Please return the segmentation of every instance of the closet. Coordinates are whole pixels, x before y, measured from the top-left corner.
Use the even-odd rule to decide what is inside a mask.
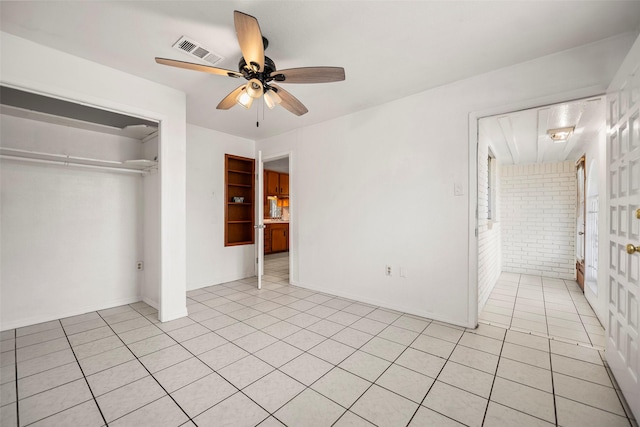
[[[3,325],[40,322],[143,300],[157,308],[159,302],[160,254],[159,245],[160,223],[159,217],[160,183],[158,172],[158,126],[155,122],[9,88],[1,87],[0,127],[1,243],[3,249],[1,270]]]

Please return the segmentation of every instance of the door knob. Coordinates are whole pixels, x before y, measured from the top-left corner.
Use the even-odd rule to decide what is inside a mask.
[[[584,235],[584,232],[578,232],[578,235]]]
[[[640,219],[640,209],[637,209],[636,212],[636,218]]]
[[[640,246],[634,246],[633,244],[629,244],[626,246],[626,250],[628,254],[632,254],[636,252],[640,252]]]

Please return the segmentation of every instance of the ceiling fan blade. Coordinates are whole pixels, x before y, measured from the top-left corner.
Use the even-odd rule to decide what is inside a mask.
[[[308,110],[300,101],[288,92],[282,88],[275,84],[270,84],[271,87],[276,89],[277,93],[280,97],[282,102],[279,104],[292,113],[298,116],[304,115]]]
[[[343,67],[302,67],[275,71],[272,75],[275,81],[282,83],[323,83],[341,81],[345,80],[345,72]]]
[[[220,75],[238,78],[244,76],[242,74],[235,71],[218,68],[199,64],[156,57],[155,59],[158,64],[166,65],[175,67],[197,71],[205,72],[217,75]]]
[[[242,90],[246,85],[243,84],[234,90],[230,93],[223,99],[219,103],[216,108],[223,110],[227,110],[234,106],[237,102],[236,100],[238,96]]]
[[[247,65],[255,67],[254,71],[264,71],[264,46],[262,36],[258,22],[256,18],[238,11],[234,11],[234,22],[237,36],[241,51]]]

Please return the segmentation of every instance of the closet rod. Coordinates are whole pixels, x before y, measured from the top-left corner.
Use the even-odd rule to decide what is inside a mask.
[[[55,160],[50,160],[36,159],[24,157],[7,155],[0,155],[0,158],[5,159],[9,159],[29,162],[60,165],[81,167],[86,168],[96,169],[107,170],[118,172],[133,173],[137,173],[142,174],[146,171],[141,170],[122,168],[103,166],[82,164],[78,163]]]
[[[35,155],[52,157],[60,159],[64,159],[65,162],[74,161],[72,160],[83,161],[88,161],[105,163],[114,165],[118,165],[122,164],[122,162],[110,160],[105,160],[74,156],[62,154],[57,154],[26,150],[18,149],[14,148],[0,147],[0,150],[10,152],[23,154],[30,155]]]

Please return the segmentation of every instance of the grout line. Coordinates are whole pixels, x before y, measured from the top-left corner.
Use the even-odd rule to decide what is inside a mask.
[[[66,338],[72,353],[79,368],[86,385],[99,412],[106,426],[108,424],[102,410],[98,404],[95,396],[89,384],[83,369],[79,362],[76,354],[72,347],[68,336],[63,327],[63,331],[65,338]],[[53,414],[48,415],[45,419],[50,417],[56,414],[67,410],[84,403],[88,401],[85,401],[78,404]],[[62,329],[62,323],[58,320],[60,323]],[[72,381],[77,381],[76,379]]]
[[[462,333],[458,339],[455,344],[454,348],[446,359],[444,357],[445,362],[442,367],[438,373],[435,377],[433,382],[422,399],[418,406],[418,407],[412,416],[407,424],[407,426],[410,424],[417,413],[421,406],[424,406],[424,402],[426,398],[429,394],[433,388],[437,381],[437,379],[442,372],[449,361],[451,356],[455,350],[456,347],[458,346],[461,339],[464,334],[464,332]],[[429,408],[428,409],[437,413],[445,417],[453,420],[457,422],[459,422],[458,420],[454,420],[454,419],[444,414],[443,414],[425,406],[425,408]],[[426,328],[422,331],[426,330]],[[426,353],[429,354],[431,353]],[[435,356],[438,357],[440,356]],[[487,404],[488,406],[488,401]]]
[[[14,361],[15,365],[14,366],[15,378],[16,400],[16,414],[17,426],[20,426],[20,418],[19,403],[20,399],[18,385],[18,367],[17,344],[17,329],[14,329]]]
[[[608,376],[612,384],[613,388],[626,416],[629,421],[630,425],[634,425],[632,420],[633,416],[627,403],[609,365],[605,358],[601,352],[598,353],[602,361]]]
[[[544,310],[545,323],[547,328],[547,335],[550,335],[549,328],[549,324],[548,320],[549,316],[547,314],[547,310],[546,303],[547,305],[545,290],[544,281],[541,277],[541,285],[542,299]],[[555,410],[555,398],[554,400],[554,412]],[[557,423],[557,416],[556,418],[556,425]],[[549,351],[550,349],[550,343],[549,345]],[[565,284],[565,289],[566,287],[566,282]]]
[[[555,388],[554,373],[553,368],[552,355],[551,344],[551,340],[548,341],[549,359],[550,366],[551,384],[552,392],[554,407],[554,414],[556,425],[558,425],[558,415]]]
[[[509,329],[512,328],[515,311],[518,301],[518,294],[520,289],[520,285],[521,275],[519,275],[518,282],[516,289],[516,292],[514,296],[513,308],[512,311],[509,321]]]
[[[167,391],[164,387],[155,377],[149,370],[139,359],[137,355],[129,348],[115,331],[111,327],[111,325],[108,325],[112,331],[129,351],[135,358],[140,364],[149,374],[156,382],[162,389],[166,394],[166,395],[170,397],[178,407],[179,408],[183,411],[183,413],[187,416],[188,420],[193,421],[190,416],[186,412],[175,400],[171,394],[167,392]],[[127,415],[136,411],[145,406],[158,400],[164,396],[160,397],[160,398],[148,403],[125,414],[124,414],[116,419],[119,419]],[[133,381],[118,388],[120,388],[137,381],[142,380],[140,379]],[[102,415],[102,411],[97,403],[97,399],[96,401],[96,405],[97,404],[99,409]],[[117,387],[116,389],[110,391],[106,393],[105,394],[109,393],[118,389]],[[102,319],[102,315],[98,313],[98,314]],[[167,336],[169,336],[169,338],[174,339],[173,338],[167,334]],[[108,423],[106,423],[106,418],[105,421],[106,425],[108,425]],[[106,369],[110,369],[112,368],[108,368]],[[126,363],[129,361],[125,362]],[[86,381],[86,376],[85,379]],[[93,395],[93,390],[92,393]],[[104,419],[104,414],[103,417]]]
[[[568,292],[569,290],[570,297],[579,319],[580,319],[580,323],[582,326],[584,332],[589,340],[589,342],[592,346],[594,345],[592,340],[584,325],[582,318],[578,309],[572,293],[569,289],[568,286],[565,280],[565,287],[566,285]]]
[[[491,401],[491,397],[493,392],[493,388],[497,377],[497,374],[502,356],[502,352],[506,341],[506,336],[507,332],[505,331],[502,341],[501,346],[500,353],[498,356],[498,362],[496,365],[495,371],[493,375],[492,383],[489,395],[483,416],[482,420],[481,425],[485,425],[484,424],[488,410],[489,405]]]

